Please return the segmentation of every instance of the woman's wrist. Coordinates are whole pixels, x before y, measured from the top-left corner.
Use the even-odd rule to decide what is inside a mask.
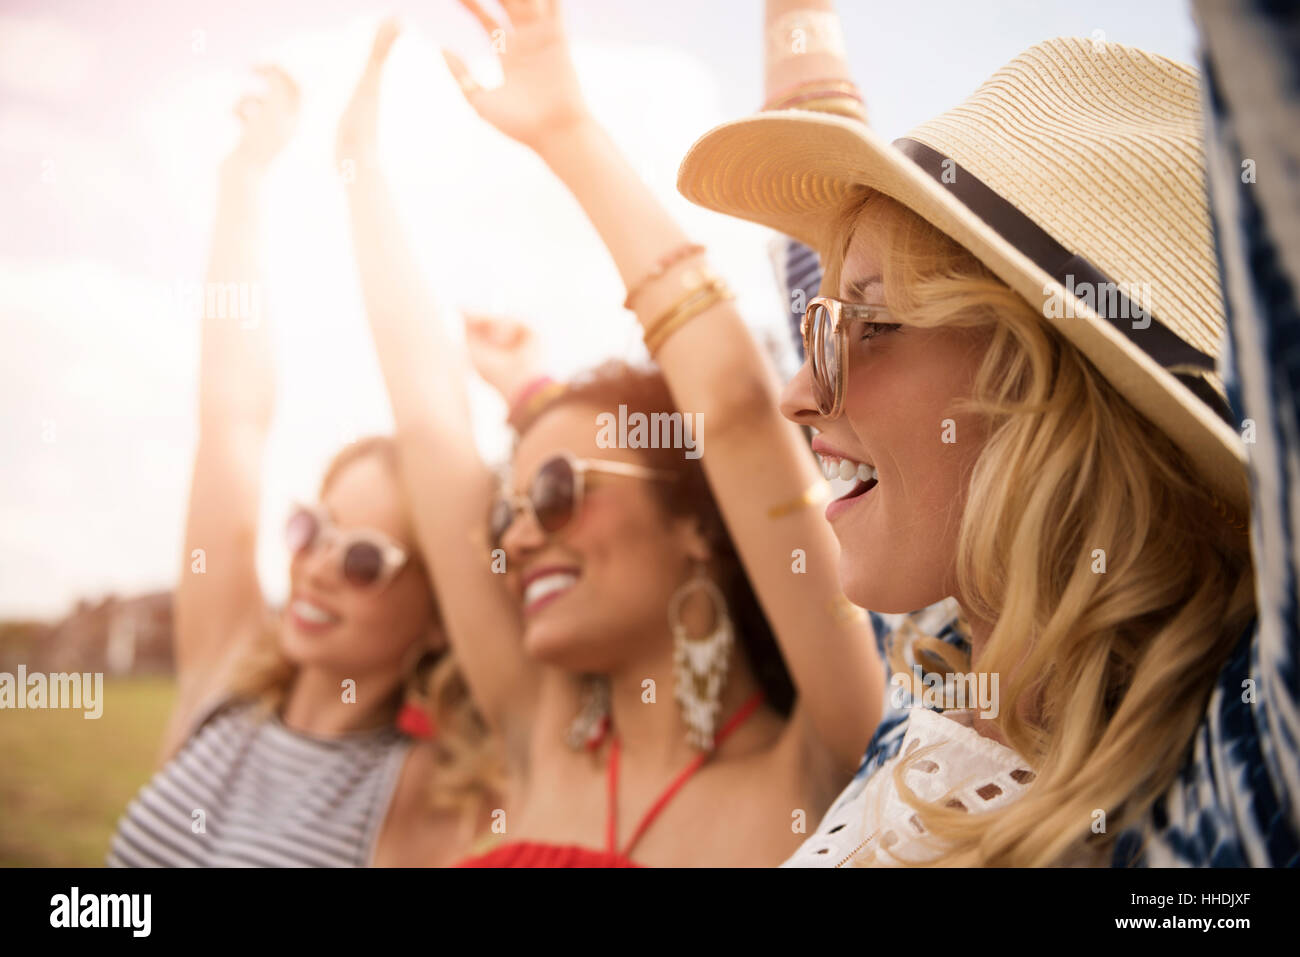
[[[531,146],[535,153],[561,177],[569,159],[603,136],[604,130],[592,115],[585,108],[561,123],[550,124],[537,138]]]
[[[522,432],[528,423],[547,405],[564,392],[564,385],[545,374],[534,376],[520,386],[513,389],[506,395],[508,408],[507,423],[518,432]]]
[[[337,172],[345,187],[350,187],[355,185],[368,186],[383,182],[383,169],[376,150],[359,150],[337,160]]]
[[[265,169],[248,161],[236,153],[232,153],[223,159],[219,167],[219,185],[222,191],[244,194],[254,194],[259,191],[265,177]]]
[[[773,103],[786,97],[796,88],[807,84],[809,88],[823,85],[829,90],[841,83],[852,85],[852,77],[844,50],[839,20],[831,0],[768,0],[765,27],[765,73],[764,108],[782,108]]]
[[[508,407],[512,411],[530,398],[538,391],[554,381],[549,375],[540,373],[530,376],[502,390],[503,397],[506,399]]]

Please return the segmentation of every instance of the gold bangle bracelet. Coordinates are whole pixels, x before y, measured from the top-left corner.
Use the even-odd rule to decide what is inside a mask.
[[[812,79],[786,87],[768,98],[763,109],[773,109],[780,108],[776,105],[812,90],[838,91],[861,99],[860,88],[850,79],[829,77],[820,79]]]
[[[710,286],[701,297],[682,310],[662,326],[657,336],[646,338],[645,342],[647,350],[652,358],[656,357],[663,344],[677,331],[689,321],[713,306],[732,297],[728,290]]]
[[[706,250],[702,244],[692,243],[682,246],[660,258],[653,270],[639,281],[628,291],[623,305],[625,309],[632,309],[634,301],[647,286],[663,277],[676,264],[691,257],[703,254]]]
[[[803,102],[791,108],[805,111],[829,113],[866,122],[866,111],[858,102],[848,98],[840,97],[827,97]]]
[[[792,108],[810,100],[819,100],[833,98],[842,98],[860,103],[864,102],[863,97],[855,90],[848,90],[831,86],[824,86],[817,88],[810,88],[777,98],[764,105],[763,110],[778,110]]]
[[[712,287],[722,286],[722,280],[712,273],[705,271],[683,276],[683,283],[697,281],[686,293],[646,326],[643,331],[643,339],[649,340],[655,337],[661,328],[680,311]]]
[[[659,328],[657,337],[646,337],[646,347],[653,359],[661,347],[672,335],[686,323],[717,304],[735,298],[729,289],[723,285],[713,285],[705,289],[701,297],[665,322]]]
[[[687,290],[682,296],[645,327],[647,332],[653,331],[654,326],[665,316],[683,304],[693,295],[706,285],[722,281],[719,276],[707,268],[686,270],[679,276],[679,283],[682,288]]]

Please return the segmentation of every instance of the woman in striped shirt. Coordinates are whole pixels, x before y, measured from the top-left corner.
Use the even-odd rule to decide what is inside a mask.
[[[430,581],[416,549],[391,438],[369,438],[346,448],[326,471],[319,504],[296,507],[289,521],[291,598],[282,615],[272,621],[259,587],[255,563],[260,469],[273,407],[270,333],[259,312],[229,318],[205,308],[201,330],[200,431],[185,537],[185,557],[175,595],[178,698],[164,739],[161,768],[128,807],[110,846],[110,866],[310,866],[435,865],[457,859],[468,848],[487,803],[479,762],[488,760],[478,722],[448,654]],[[242,138],[221,168],[220,195],[207,288],[247,283],[257,297],[262,277],[256,249],[259,192],[266,168],[292,133],[298,102],[297,86],[281,70],[265,67],[266,95],[241,100]],[[417,675],[421,677],[439,730],[412,743],[394,724]]]

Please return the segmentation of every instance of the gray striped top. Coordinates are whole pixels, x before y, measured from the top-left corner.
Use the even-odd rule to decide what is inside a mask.
[[[225,702],[210,710],[175,757],[162,767],[127,806],[111,844],[106,864],[117,867],[341,867],[370,865],[377,837],[411,743],[393,727],[322,739],[288,729],[275,714],[264,718],[250,702]]]

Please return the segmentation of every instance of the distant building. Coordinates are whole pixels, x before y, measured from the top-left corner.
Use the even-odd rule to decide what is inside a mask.
[[[172,635],[172,592],[164,591],[126,598],[111,595],[98,602],[80,600],[72,612],[61,621],[43,626],[23,625],[21,645],[6,641],[0,644],[0,662],[7,671],[20,662],[26,664],[29,670],[48,672],[90,671],[114,675],[169,674],[174,670]]]

